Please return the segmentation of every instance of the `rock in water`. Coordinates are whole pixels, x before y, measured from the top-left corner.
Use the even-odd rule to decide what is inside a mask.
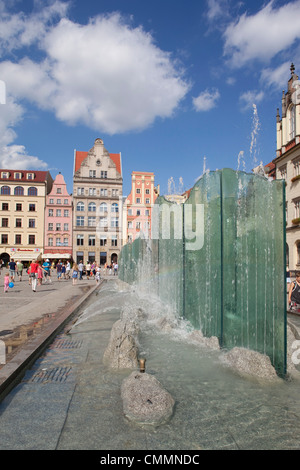
[[[123,410],[126,417],[137,424],[142,425],[148,425],[157,426],[162,424],[168,420],[172,415],[175,402],[172,396],[166,391],[155,377],[147,373],[131,372],[133,373],[122,382],[121,393],[123,401]]]
[[[137,340],[138,328],[136,324],[132,322],[127,323],[122,320],[118,320],[113,326],[111,332],[110,340],[103,357],[103,363],[108,366],[114,369],[135,369],[138,365],[138,358],[137,360],[138,353]]]

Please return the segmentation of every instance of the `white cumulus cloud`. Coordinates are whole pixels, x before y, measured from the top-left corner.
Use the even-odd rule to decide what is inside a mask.
[[[210,90],[206,89],[206,90],[199,94],[198,97],[194,97],[193,100],[193,104],[196,111],[208,111],[215,107],[218,99],[220,98],[220,94],[218,90],[216,89],[210,91]]]

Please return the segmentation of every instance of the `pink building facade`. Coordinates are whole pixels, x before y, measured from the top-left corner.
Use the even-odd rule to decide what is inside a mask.
[[[68,193],[65,181],[63,176],[60,172],[54,180],[51,192],[46,196],[45,219],[45,226],[44,253],[43,258],[51,260],[64,259],[72,259],[72,196]]]

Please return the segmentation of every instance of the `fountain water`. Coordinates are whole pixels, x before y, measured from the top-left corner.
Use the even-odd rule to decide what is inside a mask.
[[[189,321],[193,328],[200,330],[207,337],[218,337],[221,346],[230,349],[236,347],[248,348],[268,356],[279,375],[286,375],[286,336],[285,247],[285,215],[284,211],[285,189],[281,181],[269,181],[261,176],[228,169],[207,172],[196,182],[187,201],[179,207],[162,197],[158,198],[154,207],[160,216],[159,223],[152,222],[155,234],[151,241],[138,241],[124,247],[121,252],[119,277],[124,281],[141,285],[148,279],[147,289],[151,290],[180,317]],[[166,236],[166,217],[169,218],[170,233]],[[187,237],[187,233],[194,233],[194,241]],[[197,211],[200,206],[203,210],[201,219]]]

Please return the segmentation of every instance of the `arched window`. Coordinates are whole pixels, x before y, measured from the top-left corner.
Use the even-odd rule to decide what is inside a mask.
[[[28,190],[28,196],[37,196],[37,188],[35,187],[29,187]]]
[[[107,212],[107,204],[105,203],[101,203],[100,206],[100,213],[104,213]]]
[[[94,202],[90,202],[92,203],[89,203],[88,207],[88,211],[95,212],[96,210],[96,204]]]
[[[18,186],[16,187],[15,187],[14,191],[14,195],[21,196],[25,195],[24,194],[24,188],[22,186]]]
[[[1,195],[10,195],[10,187],[8,186],[2,186],[1,189]]]
[[[76,210],[79,211],[84,211],[84,203],[80,201],[80,202],[77,203]]]
[[[298,241],[296,245],[297,249],[297,265],[299,265],[300,263],[300,242]]]
[[[295,138],[295,107],[292,103],[288,110],[288,138],[287,140],[289,141]]]
[[[113,203],[111,207],[111,212],[118,213],[119,211],[118,205],[117,203]]]

